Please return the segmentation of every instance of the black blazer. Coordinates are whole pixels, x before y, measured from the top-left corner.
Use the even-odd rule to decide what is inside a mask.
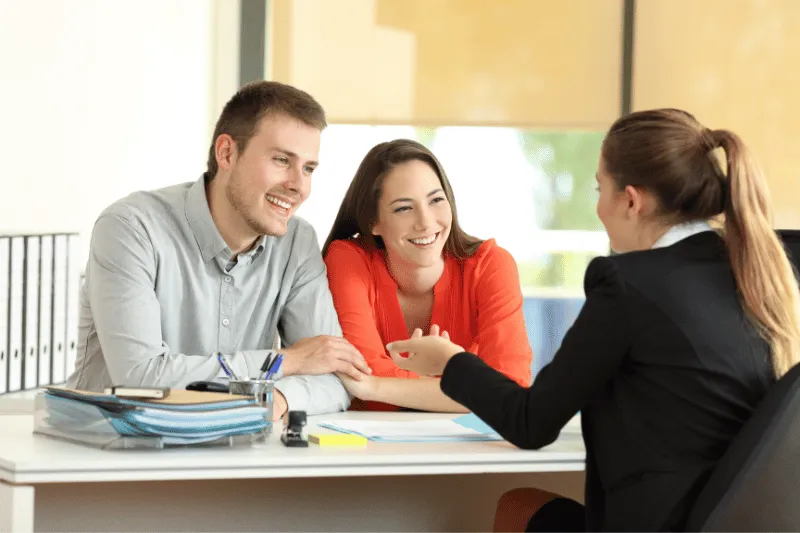
[[[774,381],[769,348],[747,320],[738,296],[724,243],[715,232],[699,233],[668,247],[593,259],[585,275],[586,302],[553,360],[538,375],[530,388],[522,388],[469,353],[455,355],[444,370],[441,387],[448,396],[469,408],[513,444],[534,450],[553,442],[566,422],[580,410],[587,454],[585,495],[588,530],[651,531],[681,529],[695,496],[711,470]]]

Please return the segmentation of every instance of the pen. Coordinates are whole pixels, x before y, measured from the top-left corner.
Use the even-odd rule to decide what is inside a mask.
[[[220,365],[222,369],[229,378],[233,380],[238,380],[239,378],[230,366],[227,360],[223,354],[217,351],[217,358]]]
[[[270,379],[276,374],[277,374],[281,366],[283,358],[283,354],[278,354],[272,364],[270,365],[266,379]]]
[[[268,371],[271,365],[273,360],[274,354],[269,354],[265,359],[260,369],[261,373],[261,379],[267,379]]]

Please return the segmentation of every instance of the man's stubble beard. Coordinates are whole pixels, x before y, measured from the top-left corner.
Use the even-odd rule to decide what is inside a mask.
[[[257,208],[247,201],[250,196],[246,190],[242,185],[242,181],[236,172],[231,177],[231,179],[226,188],[226,197],[233,208],[242,218],[251,230],[259,235],[274,235],[270,228],[252,214]]]

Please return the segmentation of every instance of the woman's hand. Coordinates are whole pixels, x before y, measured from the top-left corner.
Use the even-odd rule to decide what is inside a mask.
[[[378,385],[380,378],[370,375],[363,375],[360,380],[356,380],[344,373],[336,373],[336,375],[342,382],[345,388],[349,394],[361,400],[368,401],[375,401]]]
[[[416,329],[409,340],[401,341],[396,341],[387,345],[387,349],[398,367],[426,376],[437,376],[441,375],[448,361],[456,354],[465,351],[462,347],[450,342],[448,333],[443,331],[440,336],[438,326],[433,325],[429,336],[422,336],[422,330]]]

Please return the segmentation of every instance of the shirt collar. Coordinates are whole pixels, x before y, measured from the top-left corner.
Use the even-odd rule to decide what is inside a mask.
[[[694,221],[677,224],[668,229],[652,246],[653,249],[658,248],[667,247],[696,234],[713,230],[707,221],[703,220],[701,221]]]
[[[185,207],[185,212],[189,225],[193,232],[196,241],[200,249],[203,260],[208,262],[228,247],[215,224],[211,215],[206,194],[205,174],[189,188],[186,194]]]

